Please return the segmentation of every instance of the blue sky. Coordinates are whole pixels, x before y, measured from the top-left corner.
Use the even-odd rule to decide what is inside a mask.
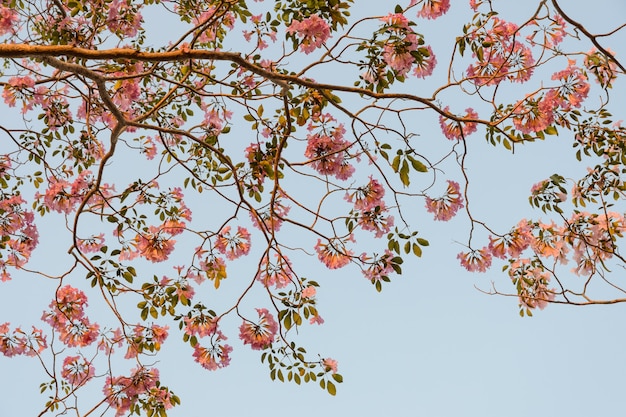
[[[190,347],[167,342],[158,358],[162,378],[184,401],[168,415],[197,417],[211,415],[223,417],[296,414],[300,417],[327,415],[464,416],[488,417],[620,415],[625,406],[626,361],[623,322],[625,305],[581,307],[551,305],[531,318],[519,318],[516,298],[483,295],[476,287],[488,290],[492,281],[502,288],[510,290],[507,276],[496,267],[484,274],[468,274],[459,266],[455,255],[464,248],[457,242],[466,240],[468,222],[460,218],[448,223],[433,224],[429,216],[420,221],[419,232],[432,243],[422,258],[408,260],[403,266],[404,274],[397,277],[379,293],[355,270],[327,271],[313,259],[299,267],[314,270],[322,287],[318,292],[319,308],[326,321],[323,326],[303,326],[297,341],[310,352],[336,358],[346,382],[339,385],[337,397],[330,396],[313,384],[301,386],[270,381],[266,365],[260,363],[259,354],[243,346],[235,337],[239,319],[231,319],[229,337],[235,349],[230,367],[211,373],[194,364]],[[524,216],[541,216],[530,209],[527,198],[531,185],[555,172],[580,173],[585,167],[571,159],[571,137],[555,137],[519,148],[513,156],[502,148],[492,148],[479,133],[472,135],[467,167],[472,178],[472,209],[504,231]],[[33,358],[0,359],[0,416],[31,415],[44,403],[37,386],[46,381]],[[28,308],[21,324],[36,323],[50,299],[49,285],[16,274],[13,281],[0,285],[0,322],[14,320],[13,311]],[[603,31],[626,19],[626,4],[618,0],[593,1],[593,8],[569,5],[572,15],[596,31]],[[445,36],[455,36],[467,14],[466,2],[456,2],[448,17],[424,24],[427,39],[441,37],[437,43],[449,48],[451,44],[443,42]],[[444,140],[437,124],[415,126],[422,140]],[[41,265],[54,266],[63,252],[40,248],[37,258]],[[611,109],[618,120],[623,117],[624,95],[615,94],[624,87],[616,85]],[[522,7],[506,9],[502,17],[511,19],[523,12]],[[370,2],[356,0],[357,14],[369,12]],[[435,49],[442,69],[450,50]],[[609,41],[606,45],[621,54],[625,50],[620,45]],[[83,406],[94,402],[96,396],[78,399]],[[239,264],[240,274],[255,266]],[[52,236],[56,226],[47,223],[46,228]],[[101,308],[95,300],[89,308]],[[493,1],[497,9],[504,1]],[[422,199],[415,201],[421,211]],[[212,291],[208,297],[221,297]],[[456,33],[447,32],[451,25]]]

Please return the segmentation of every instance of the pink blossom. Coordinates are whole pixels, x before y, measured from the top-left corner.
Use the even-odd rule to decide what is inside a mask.
[[[445,194],[441,197],[434,199],[426,196],[426,208],[428,212],[434,213],[435,217],[435,220],[446,221],[450,220],[451,218],[455,216],[459,209],[464,207],[463,202],[463,198],[460,191],[460,187],[458,183],[454,181],[448,180],[448,186]]]
[[[527,37],[528,40],[534,43],[538,33],[543,33],[543,40],[537,41],[542,43],[547,48],[553,48],[562,42],[566,33],[565,29],[566,27],[566,21],[559,15],[557,14],[548,19],[549,23],[548,26],[540,26],[536,19],[530,23],[540,28]]]
[[[611,83],[616,77],[617,66],[614,61],[604,54],[597,51],[595,47],[585,54],[584,65],[589,71],[595,75],[597,81],[603,88],[611,87]],[[612,53],[611,49],[607,49],[607,52]]]
[[[73,386],[79,386],[84,384],[94,376],[95,370],[93,366],[82,356],[68,356],[64,359],[61,374],[61,376]]]
[[[324,323],[324,319],[318,314],[315,314],[309,319],[309,323],[312,324],[316,324],[320,325]]]
[[[513,123],[516,129],[523,133],[535,133],[544,130],[554,122],[555,96],[547,96],[536,101],[533,97],[529,97],[516,104],[512,113],[513,119]]]
[[[365,211],[360,212],[359,214],[357,223],[362,229],[374,232],[377,239],[388,233],[394,225],[394,217],[387,214],[388,210],[385,204],[381,201],[380,205]]]
[[[19,17],[16,11],[10,8],[0,4],[0,36],[9,33],[15,33],[16,31],[19,20]]]
[[[370,176],[368,184],[364,186],[357,188],[356,191],[351,194],[346,194],[345,199],[350,202],[354,202],[354,210],[370,210],[382,204],[382,199],[385,194],[385,190],[379,181]]]
[[[331,358],[326,358],[322,360],[322,365],[324,368],[326,373],[327,372],[331,372],[334,374],[337,372],[338,368],[338,362],[335,360]]]
[[[307,135],[307,146],[304,153],[307,158],[311,159],[311,166],[319,173],[325,175],[333,175],[340,179],[346,179],[350,177],[355,169],[346,161],[347,151],[351,144],[342,138],[346,130],[341,123],[337,127],[329,129],[324,129],[317,133]],[[309,124],[309,130],[313,130],[313,125]]]
[[[245,320],[240,327],[240,331],[239,338],[246,344],[250,344],[253,350],[261,350],[270,346],[273,342],[278,329],[278,325],[267,309],[256,309],[259,316],[259,320],[258,325]]]
[[[135,37],[141,27],[143,20],[141,13],[134,8],[138,6],[129,6],[127,2],[123,0],[114,0],[107,5],[108,9],[107,24],[110,31],[126,37]]]
[[[302,298],[311,298],[315,297],[316,293],[316,289],[315,287],[310,285],[311,286],[308,286],[301,291],[301,294]]]
[[[0,352],[5,356],[10,357],[26,353],[28,347],[22,331],[18,327],[15,331],[11,332],[9,326],[9,322],[0,324]]]
[[[154,263],[164,261],[168,259],[169,255],[173,252],[176,241],[172,239],[161,229],[150,225],[148,233],[141,233],[136,235],[135,239],[137,250],[142,257]]]
[[[509,233],[501,237],[495,238],[489,235],[489,243],[488,248],[490,253],[494,256],[501,259],[505,259],[507,255],[513,258],[518,257],[522,252],[528,248],[533,239],[529,226],[524,220],[521,220],[517,227],[513,228]]]
[[[486,247],[479,250],[472,250],[468,252],[464,253],[463,252],[458,254],[457,257],[460,261],[461,265],[471,272],[484,272],[491,266],[492,258],[491,254]]]
[[[369,258],[364,254],[360,257],[361,261],[368,265],[367,269],[362,270],[363,275],[369,280],[373,282],[380,280],[384,277],[388,277],[394,270],[392,263],[394,256],[392,252],[386,249],[383,255],[380,256],[373,259]]]
[[[229,355],[233,349],[230,345],[218,343],[221,340],[226,339],[223,335],[219,339],[208,348],[202,346],[198,342],[194,347],[194,351],[193,356],[198,363],[204,368],[211,371],[226,367],[230,364],[230,359]]]
[[[459,140],[464,138],[477,130],[477,124],[474,122],[464,122],[450,121],[445,117],[440,115],[439,118],[440,125],[445,137],[451,140]],[[478,119],[478,114],[471,108],[466,108],[466,115],[462,118],[469,119]],[[443,110],[447,113],[450,107],[446,106]]]
[[[546,100],[551,101],[555,106],[559,106],[567,111],[573,107],[579,108],[587,96],[590,88],[587,78],[578,67],[573,66],[571,62],[566,69],[553,74],[552,79],[562,82],[561,86],[551,89],[546,96]]]
[[[204,314],[200,313],[201,314],[196,314],[190,317],[184,317],[185,329],[185,333],[189,335],[195,335],[201,337],[211,336],[217,333],[217,321],[214,316]]]
[[[450,6],[450,0],[425,0],[422,8],[418,14],[419,17],[423,17],[429,19],[435,19],[443,15],[449,10]]]
[[[318,254],[318,259],[330,269],[337,269],[346,266],[350,261],[353,252],[346,249],[344,244],[340,240],[336,239],[330,241],[326,244],[322,244],[320,239],[318,239],[315,249]]]
[[[330,36],[330,28],[326,21],[315,14],[301,21],[293,20],[289,27],[287,29],[287,33],[293,35],[295,34],[300,40],[300,49],[307,54],[322,46]]]
[[[555,290],[547,287],[550,280],[550,274],[544,270],[542,266],[528,259],[519,259],[512,262],[508,270],[509,275],[517,289],[519,297],[520,305],[530,309],[538,308],[543,309],[551,301],[555,299]]]
[[[428,51],[428,55],[420,54],[421,59],[416,60],[414,69],[413,73],[416,77],[424,79],[432,74],[436,66],[437,62],[436,58],[432,50],[431,46],[426,46],[426,50]]]
[[[238,225],[237,233],[233,235],[230,231],[231,227],[226,225],[219,233],[216,239],[215,247],[218,251],[226,256],[229,260],[233,260],[249,253],[250,249],[250,233],[244,228]]]
[[[77,239],[77,245],[80,251],[84,253],[94,253],[99,251],[104,245],[104,235],[102,232],[101,234],[92,236],[86,239]]]
[[[276,260],[275,264],[269,261],[269,256],[266,254],[263,258],[260,269],[256,277],[257,280],[267,287],[274,286],[277,288],[282,288],[293,282],[292,266],[288,258],[284,255],[278,253],[274,253]]]

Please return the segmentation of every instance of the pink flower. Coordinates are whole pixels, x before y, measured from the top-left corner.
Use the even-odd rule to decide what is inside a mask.
[[[226,256],[229,260],[233,260],[249,253],[250,249],[250,233],[244,228],[238,225],[237,233],[233,235],[230,233],[231,227],[229,226],[225,226],[218,235],[215,243],[215,247],[218,251]]]
[[[416,77],[425,79],[428,76],[432,75],[433,71],[436,66],[437,62],[436,58],[432,50],[431,46],[426,46],[426,50],[428,51],[428,55],[420,54],[421,59],[416,60],[415,64],[415,68],[413,71],[413,73]]]
[[[394,257],[393,253],[387,249],[382,256],[372,259],[368,258],[364,253],[360,258],[363,263],[369,264],[366,270],[362,270],[363,275],[369,280],[373,282],[383,279],[395,271],[391,262]]]
[[[17,29],[17,25],[19,21],[19,17],[16,11],[3,5],[0,5],[0,36],[9,33],[15,33]]]
[[[523,133],[534,133],[544,130],[554,122],[555,96],[548,95],[538,101],[530,97],[516,104],[512,113],[513,119],[513,123],[516,129]]]
[[[383,201],[379,205],[366,211],[359,212],[358,220],[358,224],[362,229],[374,232],[377,239],[388,233],[394,225],[394,216],[384,215],[389,211]]]
[[[302,290],[301,293],[302,298],[311,298],[315,297],[316,293],[316,288],[313,286],[308,286]]]
[[[466,253],[460,253],[456,256],[460,261],[461,265],[471,272],[485,272],[491,266],[492,258],[491,254],[486,246],[485,248],[478,250],[472,250]]]
[[[292,275],[293,276],[291,263],[286,256],[275,252],[276,263],[269,262],[269,256],[266,254],[263,258],[259,272],[256,277],[258,281],[262,282],[264,286],[268,287],[273,285],[277,288],[281,288],[285,287],[293,281]]]
[[[125,37],[133,37],[137,35],[143,21],[142,15],[133,7],[128,6],[127,2],[122,0],[114,0],[106,6],[108,6],[107,25],[110,31],[119,35],[123,35]]]
[[[229,344],[220,344],[219,341],[226,339],[220,332],[221,337],[208,348],[202,346],[198,342],[194,347],[194,351],[193,356],[198,363],[204,368],[211,371],[226,367],[230,364],[230,359],[229,355],[233,349]]]
[[[154,226],[149,226],[149,232],[144,234],[138,234],[135,238],[137,249],[140,255],[146,259],[154,263],[164,261],[168,259],[169,255],[173,252],[176,241],[167,236],[163,230]]]
[[[423,17],[429,19],[435,19],[443,15],[449,10],[450,6],[450,0],[425,0],[421,10],[418,14],[419,17]]]
[[[537,308],[542,309],[551,301],[555,299],[555,290],[547,287],[550,280],[550,274],[545,271],[541,265],[528,259],[520,259],[511,263],[508,271],[513,283],[516,287],[519,297],[520,305],[521,306],[531,309]]]
[[[332,372],[334,375],[337,371],[338,367],[338,362],[335,360],[331,358],[326,358],[322,360],[322,365],[324,368],[326,373],[327,372]]]
[[[350,261],[353,252],[346,249],[344,243],[337,239],[330,241],[326,244],[322,244],[320,239],[318,239],[315,249],[318,254],[318,259],[330,269],[337,269],[346,266]]]
[[[15,331],[11,332],[9,326],[9,322],[0,324],[0,352],[5,356],[10,357],[26,353],[28,347],[22,331],[18,327]]]
[[[69,356],[64,359],[61,374],[61,376],[73,386],[79,386],[84,384],[94,376],[95,371],[93,366],[82,356]]]
[[[296,36],[301,39],[300,44],[300,49],[307,54],[322,46],[330,36],[330,28],[326,21],[325,21],[316,15],[311,15],[311,16],[301,21],[293,20],[289,27],[287,29],[287,33]]]
[[[346,159],[347,151],[351,144],[342,138],[345,132],[345,128],[341,124],[336,127],[331,129],[323,129],[317,133],[307,135],[307,146],[304,153],[307,158],[311,159],[311,166],[322,175],[333,175],[340,179],[346,179],[350,177],[354,171],[354,168],[348,164]],[[309,125],[309,130],[313,129],[313,125]]]
[[[445,194],[441,197],[434,199],[426,196],[426,208],[428,212],[434,213],[436,219],[434,220],[447,221],[454,217],[459,209],[464,207],[463,203],[463,199],[460,191],[460,187],[458,183],[454,181],[448,180],[448,186]]]
[[[184,332],[189,335],[194,335],[202,337],[210,336],[214,335],[217,331],[217,322],[214,316],[201,313],[191,316],[193,317],[184,317],[185,327]]]
[[[354,206],[355,210],[370,210],[382,204],[382,198],[384,197],[385,191],[384,187],[381,185],[379,181],[370,176],[368,184],[362,187],[357,188],[355,192],[351,194],[346,194],[345,199],[350,202],[354,202]]]
[[[553,48],[563,41],[566,31],[565,32],[566,23],[560,15],[557,14],[548,19],[550,25],[541,27],[535,19],[530,23],[540,28],[526,38],[533,43],[535,42],[535,38],[538,33],[543,33],[543,40],[541,41],[546,48]]]
[[[320,325],[324,323],[324,319],[318,314],[315,314],[309,319],[309,323],[312,324],[316,324]]]
[[[451,140],[459,140],[464,138],[477,130],[477,124],[474,122],[460,122],[454,121],[448,122],[448,119],[440,115],[439,118],[440,125],[445,137]],[[466,108],[466,115],[462,118],[471,119],[478,119],[478,114],[471,108]],[[450,107],[446,106],[443,110],[447,113]]]
[[[611,87],[611,83],[616,77],[617,66],[614,61],[607,56],[597,51],[595,47],[585,54],[584,65],[589,71],[595,75],[597,81],[603,88]],[[611,49],[607,49],[607,52],[612,53]]]
[[[489,235],[489,243],[488,248],[491,254],[496,257],[501,259],[505,259],[507,255],[513,258],[518,257],[524,250],[528,248],[533,238],[527,223],[521,221],[517,227],[507,234],[501,237],[495,238]]]
[[[278,329],[278,325],[267,309],[256,309],[259,316],[259,320],[258,325],[245,320],[240,327],[240,331],[239,338],[246,344],[250,344],[253,350],[261,350],[270,346],[273,342]]]
[[[408,28],[409,20],[404,14],[400,13],[391,13],[379,19],[384,23],[389,26],[395,26],[399,28]]]
[[[550,89],[545,99],[550,101],[555,105],[567,110],[573,107],[580,107],[585,98],[587,97],[590,87],[586,77],[579,68],[571,64],[564,70],[553,74],[552,79],[562,82],[561,86]]]
[[[101,234],[92,236],[86,239],[77,239],[77,244],[80,251],[84,253],[94,253],[99,251],[104,245],[104,235],[102,232]]]

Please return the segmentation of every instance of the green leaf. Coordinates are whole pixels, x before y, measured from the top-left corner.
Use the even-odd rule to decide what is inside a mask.
[[[326,385],[327,390],[330,395],[335,396],[336,394],[336,388],[333,382],[329,381],[328,381]]]
[[[416,159],[410,156],[408,158],[410,161],[413,168],[414,169],[419,172],[427,172],[428,170],[428,168],[423,163]]]
[[[548,126],[545,130],[544,128],[544,132],[549,135],[557,135],[558,133],[557,129],[553,126]]]
[[[402,164],[402,168],[400,170],[400,178],[404,186],[408,186],[410,184],[409,173],[409,169],[408,164],[406,160],[404,160]]]

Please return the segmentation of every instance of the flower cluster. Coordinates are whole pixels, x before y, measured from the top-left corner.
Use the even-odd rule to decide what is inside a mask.
[[[370,176],[368,184],[362,187],[357,188],[355,192],[346,194],[345,199],[350,202],[354,202],[354,214],[357,220],[357,223],[362,229],[374,232],[376,237],[379,238],[389,232],[394,223],[394,217],[387,214],[389,210],[382,199],[385,193],[384,188],[378,180],[374,179]]]
[[[471,272],[484,272],[491,266],[492,260],[492,256],[486,247],[478,250],[471,250],[467,252],[462,252],[457,255],[457,257],[460,261],[461,265]]]
[[[531,23],[532,26],[536,26],[538,28],[531,35],[527,36],[527,40],[534,44],[537,43],[541,43],[546,48],[554,48],[562,42],[566,34],[566,21],[559,15],[557,14],[548,19],[548,25],[542,25],[534,19]],[[541,33],[543,39],[539,40],[536,37]]]
[[[87,304],[87,297],[82,291],[69,285],[65,285],[57,290],[56,299],[49,304],[50,310],[43,312],[42,320],[46,322],[58,332],[60,340],[66,345],[70,347],[83,347],[92,344],[98,336],[99,332],[99,324],[91,324],[83,311]]]
[[[238,233],[232,234],[230,226],[224,226],[216,238],[215,245],[216,250],[225,255],[229,260],[233,260],[249,253],[250,247],[250,233],[244,228],[238,225],[237,232]]]
[[[585,54],[584,63],[585,68],[595,76],[597,82],[604,88],[610,88],[612,85],[612,81],[616,79],[617,64],[616,66],[615,61],[594,48]],[[609,50],[606,50],[610,53],[613,53]]]
[[[570,61],[567,68],[552,75],[552,80],[559,81],[559,85],[549,89],[547,93],[538,97],[533,94],[518,102],[513,108],[512,117],[513,123],[516,129],[523,133],[530,133],[542,131],[555,122],[555,115],[558,110],[568,111],[580,107],[587,96],[590,88],[586,77],[579,67],[575,67],[575,62]]]
[[[134,3],[130,7],[130,3],[124,0],[113,0],[107,5],[108,7],[107,26],[110,31],[117,34],[121,38],[126,38],[135,37],[142,26],[143,18],[138,9],[142,6]]]
[[[94,376],[95,370],[91,363],[83,356],[68,356],[64,359],[62,367],[61,376],[72,385],[76,387],[84,384]]]
[[[426,196],[426,207],[427,211],[434,214],[434,220],[447,221],[454,217],[459,209],[464,207],[463,198],[460,191],[460,187],[458,183],[454,181],[448,180],[448,186],[446,192],[443,196],[434,199]]]
[[[402,13],[394,13],[380,18],[384,25],[380,31],[388,36],[383,46],[382,57],[387,66],[395,72],[396,76],[403,77],[416,65],[414,71],[414,75],[421,78],[431,75],[436,64],[436,59],[430,46],[423,48],[424,41],[421,35],[417,34],[411,27],[411,23]]]
[[[154,263],[165,261],[173,251],[176,240],[172,239],[172,228],[161,228],[154,226],[150,226],[147,232],[137,234],[134,241],[138,254],[150,261]]]
[[[0,353],[8,357],[12,357],[18,355],[22,355],[33,356],[43,351],[47,346],[47,342],[45,336],[43,336],[42,331],[33,327],[30,334],[25,333],[21,328],[17,328],[11,331],[8,321],[7,323],[0,324]]]
[[[68,214],[75,210],[77,205],[81,202],[83,197],[89,190],[92,185],[93,180],[91,170],[83,170],[72,183],[64,179],[54,177],[50,178],[48,187],[43,196],[43,203],[47,209],[61,213]],[[38,192],[35,196],[38,200],[41,196]]]
[[[167,339],[168,335],[169,326],[159,326],[153,323],[151,327],[148,327],[138,324],[134,326],[133,335],[129,337],[127,351],[125,355],[126,360],[127,359],[135,358],[146,349],[152,352],[160,350],[161,344]]]
[[[274,263],[269,260],[269,255],[265,254],[262,260],[260,268],[256,278],[259,281],[266,287],[273,286],[277,288],[283,288],[293,282],[293,275],[291,263],[285,255],[278,253],[274,253],[276,260]]]
[[[159,371],[155,368],[142,368],[131,370],[132,373],[130,377],[121,376],[119,377],[107,377],[103,392],[105,396],[105,400],[116,412],[115,416],[120,417],[127,414],[132,408],[140,403],[156,404],[164,409],[168,409],[172,407],[172,400],[171,393],[159,385]]]
[[[342,124],[332,127],[328,127],[325,125],[336,121],[331,115],[327,114],[318,116],[317,121],[321,122],[321,126],[312,121],[307,128],[310,132],[316,131],[307,135],[307,146],[304,153],[306,157],[310,159],[311,166],[319,173],[323,175],[332,175],[341,180],[345,180],[351,177],[354,171],[354,167],[347,161],[349,156],[347,151],[351,144],[350,142],[344,139],[345,129]]]
[[[38,231],[34,223],[34,216],[32,212],[24,209],[25,200],[19,195],[3,195],[0,201],[0,282],[4,282],[11,279],[7,267],[19,268],[26,264],[39,241],[39,236]]]
[[[386,249],[383,255],[372,258],[368,257],[364,252],[360,257],[360,261],[369,266],[367,268],[362,270],[363,275],[372,282],[374,282],[388,277],[388,275],[394,272],[393,263],[394,255],[390,250]]]
[[[293,20],[287,29],[287,33],[300,39],[300,48],[304,53],[309,54],[322,46],[327,41],[330,36],[330,28],[327,22],[318,16],[314,14],[300,21],[296,20]]]
[[[4,5],[0,5],[0,36],[4,35],[8,33],[15,33],[18,25],[19,19],[17,12],[13,9],[9,7],[5,7]]]
[[[509,268],[509,275],[513,283],[516,287],[519,296],[520,306],[529,309],[537,308],[542,309],[551,301],[555,299],[555,290],[547,287],[550,281],[550,275],[542,268],[538,262],[534,262],[528,259],[519,259],[512,262]]]
[[[259,322],[256,324],[246,320],[240,327],[240,331],[239,338],[246,344],[250,344],[252,349],[257,350],[261,350],[270,346],[273,342],[278,329],[278,324],[267,309],[256,309],[259,316]]]
[[[211,371],[226,367],[230,364],[230,357],[229,355],[233,349],[230,345],[222,343],[221,342],[227,339],[219,330],[216,334],[216,338],[212,339],[211,347],[205,347],[198,343],[194,346],[194,351],[193,356],[198,363],[204,368]]]
[[[468,78],[478,86],[489,85],[496,85],[505,79],[517,82],[524,82],[529,80],[532,75],[535,63],[531,49],[515,39],[519,28],[516,24],[493,17],[490,21],[490,26],[482,25],[479,30],[469,34],[470,41],[476,45],[474,56],[478,59],[475,63],[470,65],[467,71]]]
[[[450,140],[460,140],[473,133],[477,130],[477,124],[474,122],[466,122],[448,121],[448,118],[440,115],[439,120],[440,125],[445,137]],[[466,108],[466,115],[462,118],[473,119],[478,118],[478,113],[471,108]],[[449,108],[447,105],[443,110],[448,113]]]
[[[333,239],[327,243],[322,243],[320,239],[318,239],[315,249],[318,255],[318,259],[327,267],[331,269],[336,269],[344,267],[350,262],[353,252],[345,247],[345,243],[339,239]]]
[[[418,16],[429,19],[435,19],[445,14],[449,10],[450,6],[450,0],[423,0],[422,9],[418,12]],[[418,0],[411,0],[410,6],[417,4]]]

